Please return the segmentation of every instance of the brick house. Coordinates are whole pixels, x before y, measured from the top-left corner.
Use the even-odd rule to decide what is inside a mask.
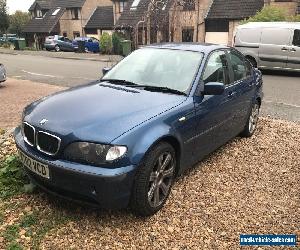
[[[293,15],[300,14],[300,0],[265,0],[265,5],[277,6],[275,7],[277,7],[286,9],[288,14],[291,15]]]
[[[300,12],[300,0],[186,0],[182,1],[178,0],[167,0],[155,1],[161,3],[162,10],[160,14],[162,22],[155,23],[155,18],[151,18],[152,0],[129,0],[127,5],[120,17],[116,23],[117,28],[126,30],[130,34],[136,45],[141,45],[156,42],[211,42],[231,45],[235,28],[242,21],[254,15],[266,5],[270,4],[287,9],[289,14],[293,15]]]
[[[161,12],[158,17],[152,18],[151,6],[152,0],[129,0],[127,5],[116,24],[118,28],[127,30],[136,44],[140,45],[158,42],[209,42],[211,41],[223,43],[230,43],[233,31],[238,22],[253,15],[262,8],[264,4],[264,0],[189,0],[182,1],[174,0],[161,0]]]
[[[205,20],[205,32],[206,30],[205,38],[205,42],[218,43],[222,44],[231,45],[234,31],[241,21],[246,19],[254,15],[263,8],[264,4],[264,0],[214,0],[207,13]]]
[[[85,32],[86,36],[90,37],[94,37],[98,39],[100,38],[103,32],[112,33],[114,28],[114,15],[113,6],[100,6],[95,9],[95,10],[92,15],[89,19],[84,27]]]
[[[32,5],[29,10],[31,14],[32,18],[23,30],[28,46],[35,45],[39,49],[41,49],[46,36],[58,34],[72,39],[79,36],[86,36],[84,28],[91,16],[99,6],[112,6],[112,2],[109,0],[71,0],[67,1],[63,0],[36,0]]]

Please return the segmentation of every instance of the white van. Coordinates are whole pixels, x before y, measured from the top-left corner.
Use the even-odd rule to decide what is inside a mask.
[[[300,71],[300,22],[252,22],[237,27],[234,38],[234,47],[244,54],[254,66],[263,69],[274,69],[283,70]]]

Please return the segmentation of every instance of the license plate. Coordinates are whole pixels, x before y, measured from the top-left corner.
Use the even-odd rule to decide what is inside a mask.
[[[45,178],[50,179],[49,168],[48,166],[37,161],[29,157],[22,152],[20,150],[19,153],[20,159],[23,165],[30,170],[40,176]]]

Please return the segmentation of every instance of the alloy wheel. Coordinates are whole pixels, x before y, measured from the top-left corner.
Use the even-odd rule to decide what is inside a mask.
[[[170,191],[175,171],[175,162],[173,157],[171,153],[167,152],[163,152],[157,159],[153,169],[150,175],[149,182],[148,197],[148,201],[151,207],[158,207],[164,202],[168,195]]]
[[[257,104],[255,104],[252,109],[251,114],[249,118],[249,131],[251,134],[255,131],[257,124],[259,116],[259,105]]]

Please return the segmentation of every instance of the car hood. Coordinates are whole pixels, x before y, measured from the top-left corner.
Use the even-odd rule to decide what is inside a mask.
[[[184,96],[153,92],[120,86],[112,85],[108,83],[94,83],[91,84],[66,90],[34,102],[25,109],[25,121],[39,128],[63,137],[73,138],[71,140],[83,140],[107,143],[111,142],[115,139],[133,128],[150,119],[173,108],[183,102],[187,98]],[[44,119],[48,120],[42,125],[39,123]]]

